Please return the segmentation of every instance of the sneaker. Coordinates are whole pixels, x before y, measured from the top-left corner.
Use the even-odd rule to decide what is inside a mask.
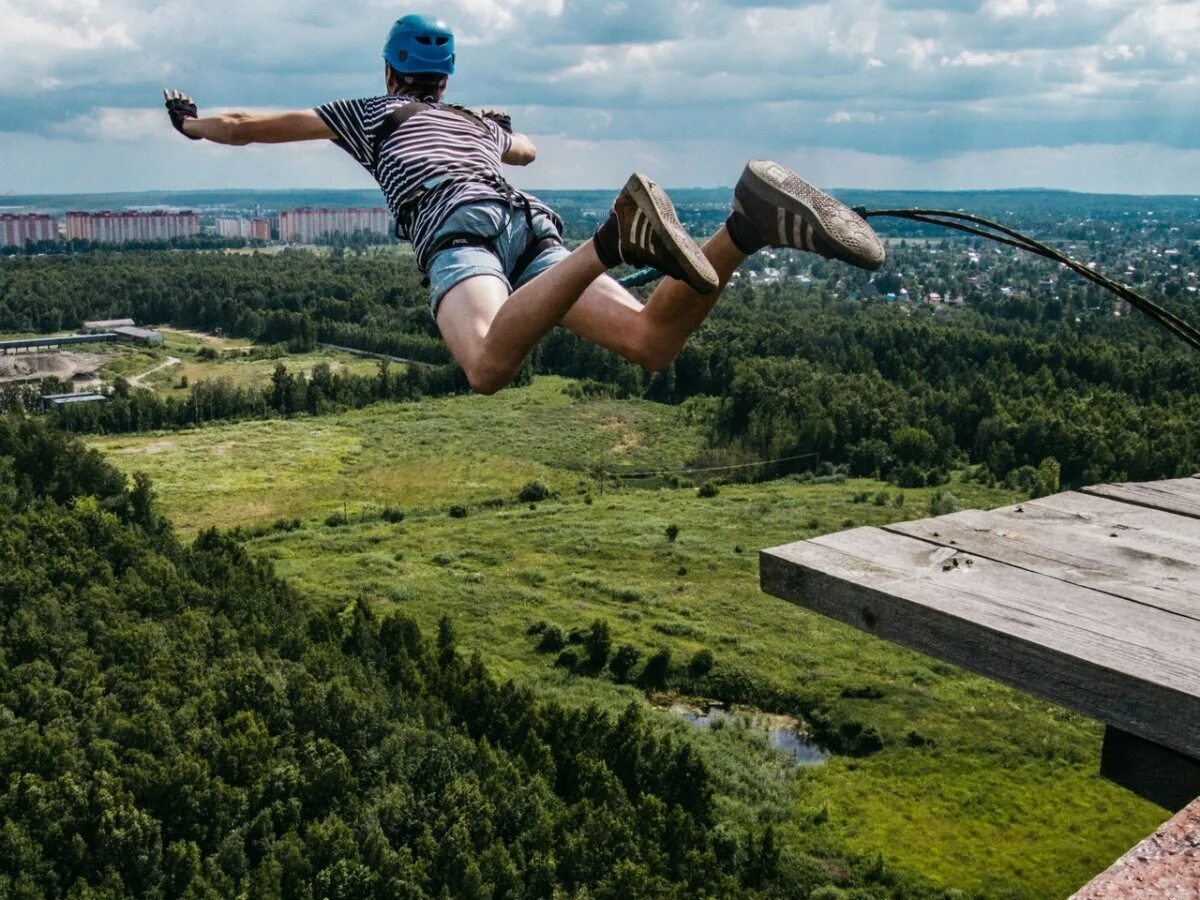
[[[663,189],[644,175],[634,173],[614,202],[613,211],[617,221],[619,255],[622,262],[640,267],[653,267],[668,276],[685,282],[697,292],[705,294],[715,291],[719,285],[719,277],[699,247],[680,223],[672,203]]]
[[[845,205],[809,184],[785,166],[766,160],[750,160],[735,189],[733,206],[734,214],[750,225],[766,246],[795,248],[843,261],[864,269],[876,270],[884,263],[885,253],[882,243],[867,222]]]

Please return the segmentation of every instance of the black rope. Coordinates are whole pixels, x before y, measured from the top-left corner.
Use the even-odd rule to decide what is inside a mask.
[[[1200,351],[1200,330],[1189,323],[1128,287],[1112,280],[1062,253],[1011,228],[974,215],[954,211],[927,209],[891,209],[871,210],[857,207],[854,211],[865,219],[876,217],[892,217],[955,230],[1028,252],[1062,264],[1090,282],[1113,293],[1156,322],[1167,331],[1183,340]],[[644,286],[664,276],[657,270],[651,268],[639,270],[619,280],[624,287]]]
[[[942,210],[915,209],[870,210],[857,208],[856,212],[865,219],[875,217],[892,217],[957,230],[1020,249],[1062,264],[1090,282],[1110,291],[1153,320],[1166,330],[1200,351],[1200,331],[1189,323],[1128,287],[1116,282],[1044,244],[1003,225],[966,213]]]

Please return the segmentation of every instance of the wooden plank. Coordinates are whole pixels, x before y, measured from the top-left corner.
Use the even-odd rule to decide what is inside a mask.
[[[1122,898],[1146,900],[1185,900],[1200,897],[1200,798],[1088,885],[1072,896],[1071,900],[1118,900]]]
[[[1200,621],[1200,520],[1081,494],[1066,494],[988,512],[966,511],[941,517],[886,526],[886,530],[960,550]]]
[[[1157,482],[1102,485],[1084,488],[1084,492],[1092,495],[1108,497],[1125,502],[1200,519],[1200,482],[1195,478],[1182,478]]]
[[[1100,774],[1144,798],[1174,812],[1181,810],[1200,795],[1200,761],[1108,725],[1105,731],[1101,760]]]
[[[764,591],[1068,707],[1197,759],[1200,753],[1200,623],[1048,577],[873,528],[864,528],[764,551],[761,557],[761,580]]]

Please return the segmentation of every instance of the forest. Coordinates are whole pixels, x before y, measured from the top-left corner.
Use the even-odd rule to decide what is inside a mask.
[[[780,852],[769,825],[739,833],[715,821],[708,772],[691,747],[657,732],[634,704],[616,719],[593,708],[568,709],[492,678],[478,658],[458,649],[452,624],[444,619],[432,638],[400,612],[377,613],[364,601],[318,610],[228,536],[209,529],[184,546],[160,513],[147,478],[129,484],[96,453],[39,420],[9,416],[0,419],[0,761],[6,777],[0,788],[0,897],[316,897],[549,896],[559,890],[593,897],[804,896],[829,881],[816,859]],[[848,859],[837,862],[838,876],[878,897],[935,896],[921,888],[901,885],[879,865]]]
[[[560,330],[542,344],[524,374],[553,373],[580,379],[582,391],[676,403],[698,395],[717,398],[710,434],[714,452],[730,462],[769,460],[811,453],[856,475],[878,475],[905,486],[941,483],[950,469],[971,464],[980,480],[999,480],[1036,490],[1110,480],[1168,478],[1200,470],[1200,359],[1144,322],[1098,315],[1095,292],[1066,286],[1040,298],[1036,285],[1044,270],[1001,265],[1003,277],[1031,288],[1018,296],[969,286],[968,304],[946,316],[924,307],[855,298],[866,279],[820,260],[805,269],[805,281],[745,278],[733,285],[707,324],[664,373],[647,373]],[[301,351],[324,342],[431,363],[436,369],[289,385],[285,359],[271,391],[239,392],[216,384],[196,384],[185,401],[119,390],[106,408],[69,412],[62,424],[76,431],[112,432],[182,426],[208,420],[287,415],[465,390],[428,313],[424,290],[410,258],[391,252],[346,253],[336,248],[329,256],[305,251],[244,255],[129,252],[4,260],[0,265],[0,332],[47,332],[75,327],[86,318],[130,315],[139,321],[210,330]],[[897,284],[920,264],[921,249],[900,247],[893,255]],[[0,404],[24,406],[31,398],[9,389]],[[956,270],[945,267],[929,275],[955,284]]]

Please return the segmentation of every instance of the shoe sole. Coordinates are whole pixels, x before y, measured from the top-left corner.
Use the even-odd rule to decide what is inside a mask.
[[[649,220],[653,229],[657,233],[666,249],[685,274],[685,281],[696,291],[703,294],[713,293],[719,286],[719,278],[714,268],[680,222],[673,205],[666,193],[654,182],[640,173],[634,173],[629,179],[625,187],[639,209]]]
[[[810,224],[815,232],[832,248],[841,252],[839,259],[868,270],[879,270],[885,259],[885,251],[880,240],[868,223],[846,206],[813,186],[784,166],[768,160],[751,160],[747,165],[743,178],[746,185],[755,195],[775,206],[791,212],[801,220]]]

